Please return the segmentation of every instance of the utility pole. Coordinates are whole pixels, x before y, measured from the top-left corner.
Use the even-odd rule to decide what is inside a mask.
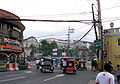
[[[70,31],[69,33],[70,28],[69,26],[68,33],[68,56],[69,58],[69,53],[70,41]]]
[[[99,39],[102,39],[103,41],[103,29],[101,19],[101,13],[100,0],[97,0],[98,8],[98,29],[99,35]],[[98,63],[99,69],[99,70],[103,70],[103,58],[102,54],[103,48],[99,49],[99,56],[98,60],[99,62],[98,61],[99,65]]]
[[[93,5],[95,4],[92,4],[92,8],[93,20],[93,24],[95,32],[96,40],[98,40],[98,38],[96,28],[96,20],[94,14]]]
[[[69,26],[68,31],[68,35],[67,33],[68,37],[68,59],[70,55],[69,51],[70,45],[70,33],[74,33],[74,29],[71,29]]]

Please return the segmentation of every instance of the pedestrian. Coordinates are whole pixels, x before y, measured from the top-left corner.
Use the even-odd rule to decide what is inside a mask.
[[[111,67],[109,63],[105,63],[104,67],[104,71],[99,73],[98,74],[96,78],[96,84],[115,84],[114,81],[114,76],[110,73],[109,73],[111,69]]]
[[[96,69],[96,65],[97,61],[96,63],[95,59],[92,59],[91,65],[92,67],[92,71],[95,71]]]
[[[120,84],[120,65],[118,63],[116,71],[117,82],[119,82]]]
[[[110,74],[113,69],[113,65],[111,61],[108,61],[109,65],[110,64],[111,67]]]
[[[36,58],[35,64],[36,62],[36,68],[39,69],[39,66],[40,62],[39,58]]]
[[[67,64],[66,57],[63,61],[63,67],[62,65],[63,69],[63,73],[65,73]]]

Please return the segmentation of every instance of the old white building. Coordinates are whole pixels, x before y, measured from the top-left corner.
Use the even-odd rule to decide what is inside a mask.
[[[32,36],[28,38],[23,40],[23,45],[25,53],[25,57],[31,56],[30,55],[30,54],[32,50],[30,47],[30,45],[34,44],[32,45],[34,45],[38,51],[39,48],[39,43],[35,37]],[[34,53],[34,57],[36,57],[38,54],[38,52],[36,53]]]

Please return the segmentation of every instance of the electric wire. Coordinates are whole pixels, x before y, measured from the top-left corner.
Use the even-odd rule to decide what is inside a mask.
[[[30,21],[37,22],[35,21],[40,22],[91,22],[93,20],[46,20],[34,19],[0,19],[2,21]]]
[[[80,41],[92,30],[93,26],[92,24],[92,27],[82,36],[79,40],[72,44],[73,45],[74,45]]]

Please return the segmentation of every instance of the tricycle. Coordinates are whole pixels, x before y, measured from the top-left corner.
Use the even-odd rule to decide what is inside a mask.
[[[43,72],[53,72],[54,70],[53,63],[52,65],[52,60],[50,59],[44,59],[43,63],[40,65],[40,71]]]
[[[65,73],[75,73],[76,75],[76,70],[75,61],[73,60],[68,60],[66,61],[67,63],[66,67],[63,67],[62,69],[64,74]]]

